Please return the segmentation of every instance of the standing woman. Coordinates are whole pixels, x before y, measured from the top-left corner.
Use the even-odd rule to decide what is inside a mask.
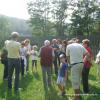
[[[27,63],[26,68],[26,72],[30,71],[29,70],[29,60],[31,49],[30,40],[28,39],[25,40],[25,45],[27,52],[26,57]]]
[[[88,93],[89,92],[89,88],[88,79],[90,69],[92,65],[92,61],[93,57],[92,51],[89,45],[90,43],[91,42],[87,39],[85,39],[81,42],[83,42],[83,46],[85,47],[89,54],[89,56],[87,60],[85,56],[84,59],[84,66],[82,72],[83,88],[84,93]]]

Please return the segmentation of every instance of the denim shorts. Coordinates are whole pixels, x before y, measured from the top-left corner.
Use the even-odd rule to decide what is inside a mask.
[[[57,80],[57,84],[60,85],[65,86],[65,82],[64,77],[58,76]]]

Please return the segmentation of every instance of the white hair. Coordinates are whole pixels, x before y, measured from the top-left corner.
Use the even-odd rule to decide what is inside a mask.
[[[17,38],[19,35],[19,33],[17,32],[12,32],[11,35],[12,38]]]
[[[50,41],[49,40],[45,40],[44,43],[45,47],[46,46],[50,45]]]

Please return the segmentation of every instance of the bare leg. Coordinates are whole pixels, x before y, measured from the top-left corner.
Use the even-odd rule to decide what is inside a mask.
[[[74,100],[80,100],[80,97],[77,95],[80,94],[80,89],[76,89],[74,90],[75,96],[73,99]]]

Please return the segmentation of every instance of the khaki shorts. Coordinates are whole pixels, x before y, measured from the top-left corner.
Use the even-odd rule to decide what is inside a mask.
[[[78,63],[80,64],[73,65],[71,69],[71,77],[72,85],[73,89],[79,89],[80,87],[82,75],[83,63]]]

